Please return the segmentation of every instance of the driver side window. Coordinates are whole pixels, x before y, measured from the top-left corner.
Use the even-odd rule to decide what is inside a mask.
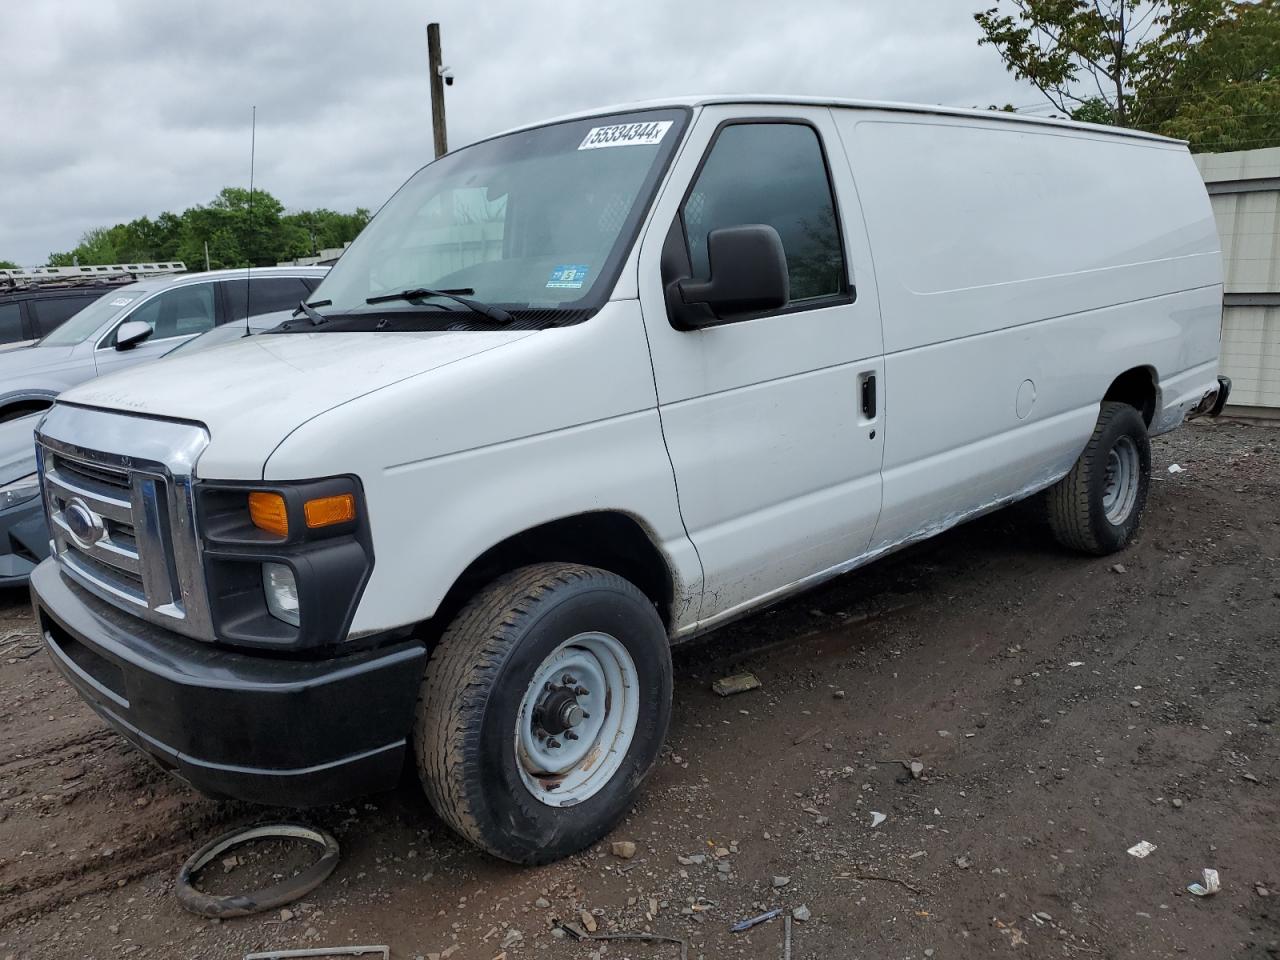
[[[199,334],[213,328],[215,324],[214,289],[213,284],[205,283],[166,291],[137,308],[122,322],[139,321],[147,323],[154,332],[146,342],[151,343]],[[103,347],[114,348],[117,334],[113,332]]]
[[[707,235],[718,228],[748,224],[767,224],[777,231],[784,247],[789,274],[792,303],[842,295],[847,291],[847,275],[832,189],[817,131],[807,124],[780,122],[738,122],[722,128],[681,211],[694,277],[704,278],[710,275]]]

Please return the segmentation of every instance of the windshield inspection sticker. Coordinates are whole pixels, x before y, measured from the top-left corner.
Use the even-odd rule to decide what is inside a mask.
[[[661,121],[630,123],[592,128],[586,135],[577,149],[582,150],[610,147],[659,144],[674,121]]]
[[[589,270],[589,265],[560,265],[553,268],[549,279],[546,284],[546,288],[553,289],[579,289],[583,286]]]

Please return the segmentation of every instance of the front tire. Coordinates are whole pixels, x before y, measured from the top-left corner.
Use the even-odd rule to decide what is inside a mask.
[[[658,757],[671,715],[672,673],[668,638],[654,605],[630,582],[604,569],[551,562],[522,568],[502,577],[476,595],[452,622],[431,655],[418,702],[414,734],[420,780],[434,809],[455,831],[495,856],[522,864],[545,864],[585,848],[605,835],[625,815]]]
[[[1046,503],[1049,523],[1058,542],[1071,549],[1095,555],[1111,554],[1125,547],[1138,528],[1150,486],[1151,458],[1150,443],[1145,424],[1139,412],[1127,403],[1103,402],[1095,428],[1089,442],[1070,472],[1047,492]]]

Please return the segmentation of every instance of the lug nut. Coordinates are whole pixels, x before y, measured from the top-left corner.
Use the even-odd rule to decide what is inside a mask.
[[[569,674],[565,674],[562,679],[564,686],[572,686],[577,683],[576,679]]]
[[[553,749],[557,749],[561,747],[561,743],[553,737],[547,740],[546,747]]]
[[[564,733],[564,737],[568,740],[573,740],[575,741],[579,739],[579,736],[572,730],[566,730]]]
[[[585,687],[579,686],[575,688],[574,692],[576,696],[585,696],[589,695],[589,691]]]

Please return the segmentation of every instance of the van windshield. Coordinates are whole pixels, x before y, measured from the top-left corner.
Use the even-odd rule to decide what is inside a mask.
[[[469,299],[501,307],[524,327],[583,319],[607,298],[651,198],[686,124],[687,110],[666,109],[574,120],[513,133],[465,147],[422,168],[392,197],[330,271],[310,300],[325,317],[385,317],[413,314],[427,326],[488,321],[443,296],[394,300],[398,292],[425,289],[465,293]],[[320,329],[303,319],[289,325],[291,331]]]

